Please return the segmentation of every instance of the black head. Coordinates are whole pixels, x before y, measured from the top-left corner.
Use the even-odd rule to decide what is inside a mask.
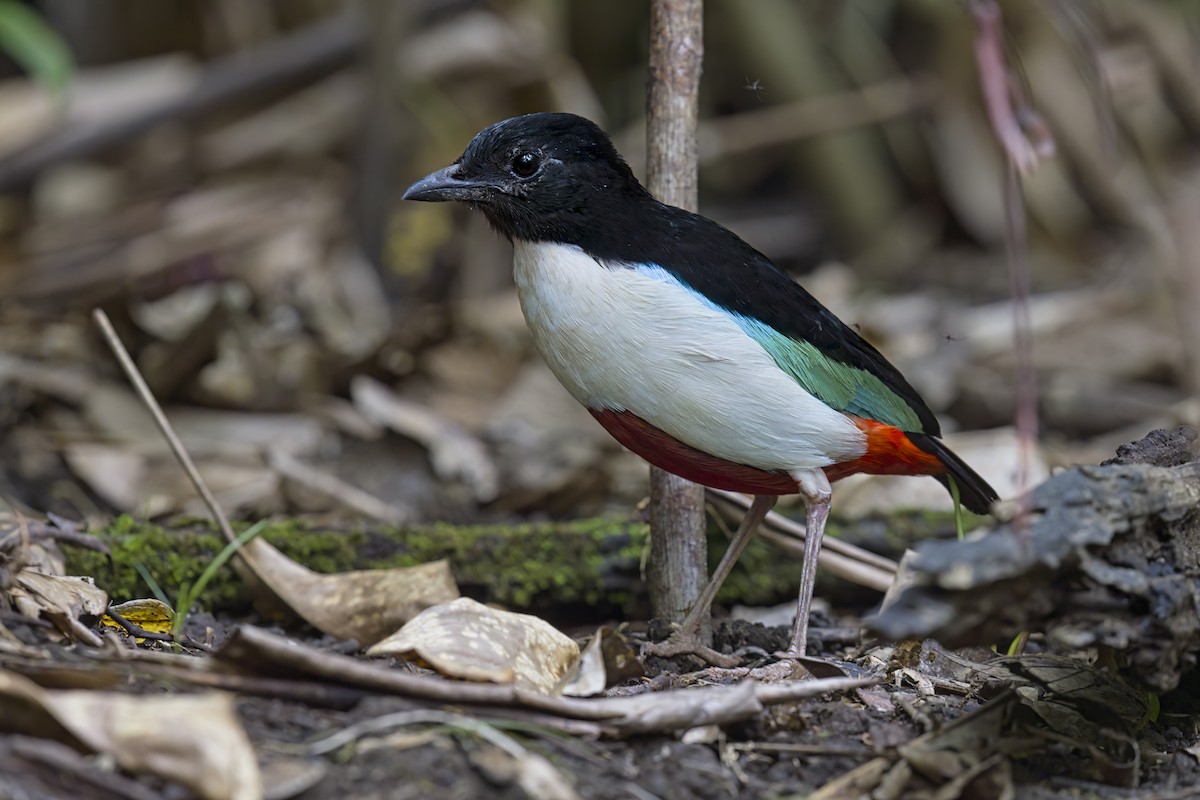
[[[477,134],[456,162],[416,182],[404,193],[404,199],[427,201],[462,200],[481,210],[496,229],[511,239],[576,243],[587,230],[629,206],[630,201],[643,202],[650,199],[608,137],[594,122],[568,113],[535,113],[498,122]]]

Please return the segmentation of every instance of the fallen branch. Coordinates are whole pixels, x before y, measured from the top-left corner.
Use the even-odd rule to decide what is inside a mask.
[[[137,394],[152,416],[156,425],[166,440],[173,454],[202,499],[228,542],[235,542],[236,536],[226,516],[172,427],[127,350],[122,343],[106,313],[101,309],[94,309],[93,318]]]
[[[569,719],[595,722],[604,735],[619,736],[684,729],[749,719],[760,713],[766,706],[792,702],[822,694],[878,684],[879,678],[833,678],[762,684],[748,680],[732,686],[711,686],[646,693],[632,696],[580,699],[548,696],[510,686],[452,681],[439,677],[400,672],[350,657],[321,651],[274,633],[245,625],[237,630],[220,649],[216,657],[245,671],[272,674],[297,674],[376,692],[460,706],[485,706],[524,709]]]

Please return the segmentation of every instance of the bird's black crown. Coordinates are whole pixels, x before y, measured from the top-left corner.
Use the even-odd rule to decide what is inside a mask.
[[[535,113],[508,119],[491,126],[478,133],[455,163],[415,183],[405,194],[405,199],[430,200],[463,200],[480,209],[496,229],[510,239],[575,243],[603,221],[651,199],[606,135],[597,125],[582,117],[566,113]]]

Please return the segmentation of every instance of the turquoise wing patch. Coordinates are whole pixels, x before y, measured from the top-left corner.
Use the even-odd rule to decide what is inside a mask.
[[[765,349],[779,367],[790,375],[807,391],[837,410],[897,427],[907,431],[922,431],[922,425],[917,412],[874,375],[864,370],[830,359],[809,343],[795,340],[756,320],[736,314],[738,325]]]

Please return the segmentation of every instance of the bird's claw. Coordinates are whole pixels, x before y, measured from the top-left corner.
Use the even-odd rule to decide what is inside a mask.
[[[695,634],[676,631],[666,641],[646,643],[640,652],[643,659],[649,656],[668,658],[683,655],[694,655],[715,666],[730,668],[740,665],[741,661],[735,656],[721,653],[703,644]]]

